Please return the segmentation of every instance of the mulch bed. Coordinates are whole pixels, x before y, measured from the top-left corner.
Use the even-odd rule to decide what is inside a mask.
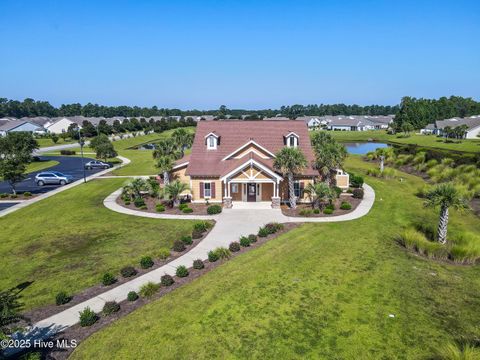
[[[182,252],[176,252],[172,250],[170,257],[165,260],[153,259],[155,264],[151,267],[143,270],[138,264],[134,267],[137,271],[137,275],[126,278],[122,277],[120,273],[111,273],[117,278],[117,282],[109,286],[105,286],[100,283],[92,287],[86,289],[77,294],[75,294],[70,302],[66,304],[57,306],[58,305],[53,304],[41,307],[28,311],[23,314],[29,323],[34,323],[60,312],[73,306],[114,288],[135,278],[160,267],[176,259],[193,248],[206,237],[213,227],[212,227],[206,231],[200,239],[192,239],[193,243],[190,245],[186,245],[186,250]],[[19,323],[22,326],[26,326],[27,322]],[[52,302],[56,299],[52,298]],[[99,283],[101,280],[99,277]]]
[[[357,199],[352,197],[351,194],[341,194],[339,198],[334,201],[335,209],[331,215],[323,214],[322,209],[319,214],[312,213],[307,217],[332,217],[349,213],[355,210],[358,205],[363,199]],[[310,204],[297,204],[297,209],[292,209],[287,205],[282,205],[281,208],[282,212],[285,216],[294,217],[305,217],[305,215],[300,215],[300,211],[305,210],[314,210]],[[341,202],[349,202],[353,207],[349,210],[344,210],[340,209]]]
[[[149,197],[145,197],[144,199],[147,209],[142,209],[138,208],[134,205],[133,201],[127,206],[120,196],[116,200],[117,204],[130,209],[135,210],[152,213],[164,214],[175,215],[186,215],[184,216],[193,215],[209,215],[207,212],[208,205],[200,203],[187,203],[189,208],[193,209],[193,213],[184,213],[176,207],[170,207],[167,205],[165,205],[165,211],[161,212],[156,212],[156,205],[162,202],[160,200]]]
[[[29,196],[25,196],[22,194],[18,193],[16,197],[13,197],[10,195],[6,197],[0,197],[0,201],[7,202],[14,202],[20,200],[28,200],[33,198],[37,196],[38,195],[33,194]]]
[[[149,298],[140,298],[132,302],[126,300],[120,303],[120,309],[118,312],[108,316],[99,315],[99,320],[93,325],[89,327],[82,327],[77,324],[56,335],[52,340],[56,342],[58,340],[65,340],[70,344],[72,340],[76,340],[77,345],[91,335],[96,332],[117,320],[129,314],[133,311],[141,307],[158,299],[185,284],[189,283],[224,263],[229,260],[220,260],[212,263],[206,260],[204,269],[198,270],[191,268],[188,269],[189,273],[188,277],[181,278],[174,276],[175,283],[171,286],[167,287],[162,286],[156,294]],[[253,243],[248,247],[242,247],[240,251],[232,253],[231,259],[243,253],[259,247],[268,241],[285,233],[300,225],[299,223],[285,223],[283,229],[264,238],[258,237],[257,242]],[[69,355],[73,352],[74,348],[61,349],[56,348],[44,350],[43,354],[46,358],[60,360],[67,359]],[[192,246],[196,246],[195,242]],[[68,306],[72,306],[71,302]],[[153,268],[147,269],[152,270]]]

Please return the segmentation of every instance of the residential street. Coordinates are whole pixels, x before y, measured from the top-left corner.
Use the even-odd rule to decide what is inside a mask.
[[[81,179],[83,176],[82,162],[81,157],[55,156],[42,156],[39,158],[46,161],[49,160],[54,160],[59,162],[59,164],[45,170],[30,173],[24,181],[17,184],[17,192],[23,192],[28,191],[34,194],[41,194],[50,191],[59,187],[61,185],[48,185],[41,187],[37,186],[34,181],[35,175],[44,171],[57,171],[74,177],[75,181]],[[0,193],[11,193],[10,185],[5,181],[0,181]],[[95,170],[86,170],[86,176],[92,175],[104,169],[97,169]],[[0,210],[12,205],[11,203],[7,204],[0,204]],[[85,157],[84,160],[85,163],[94,159]]]

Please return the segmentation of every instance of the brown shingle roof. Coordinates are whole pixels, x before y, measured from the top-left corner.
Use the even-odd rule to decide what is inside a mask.
[[[308,129],[305,123],[300,121],[240,121],[218,122],[199,122],[197,126],[196,133],[190,157],[190,161],[185,174],[192,176],[210,176],[214,177],[223,176],[251,158],[246,156],[240,159],[221,160],[251,140],[275,154],[284,147],[284,135],[293,132],[299,135],[299,148],[304,154],[310,165],[314,159],[314,155],[310,143]],[[205,136],[213,131],[220,137],[221,141],[216,150],[208,150],[205,141]],[[304,170],[303,175],[315,176],[319,173],[309,166]],[[273,163],[273,159],[261,159],[262,163],[272,169]]]

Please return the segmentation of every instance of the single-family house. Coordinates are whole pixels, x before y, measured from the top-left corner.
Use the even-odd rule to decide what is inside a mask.
[[[56,134],[66,133],[70,125],[76,123],[69,118],[65,117],[60,117],[46,127],[47,132],[51,133]]]
[[[218,121],[212,122],[202,121],[198,123],[192,148],[191,154],[176,161],[172,176],[190,185],[189,191],[193,202],[204,202],[219,203],[223,202],[226,207],[230,207],[234,202],[255,202],[266,201],[271,202],[272,207],[279,207],[280,203],[288,200],[289,196],[288,184],[287,180],[273,165],[276,153],[286,146],[300,149],[307,159],[308,165],[303,171],[295,176],[294,191],[300,202],[308,200],[304,188],[318,176],[318,172],[312,166],[314,156],[306,123],[299,121]],[[341,179],[343,185],[345,180]]]
[[[435,123],[435,129],[434,133],[438,135],[443,135],[445,127],[455,128],[459,126],[465,125],[466,129],[464,136],[464,138],[469,139],[478,139],[478,135],[480,135],[480,115],[470,116],[472,117],[462,118],[453,118],[442,120],[437,120]]]
[[[4,136],[10,132],[25,132],[36,133],[41,134],[45,132],[44,128],[36,124],[29,121],[21,120],[13,120],[6,122],[0,126],[0,136]]]

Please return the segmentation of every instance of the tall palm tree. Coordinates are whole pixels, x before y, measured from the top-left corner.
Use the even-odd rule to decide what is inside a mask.
[[[322,201],[323,201],[327,198],[331,198],[332,194],[332,190],[326,183],[322,182],[318,182],[314,184],[308,184],[304,191],[309,197],[313,208],[319,208]]]
[[[153,158],[156,159],[163,156],[169,156],[173,158],[171,159],[179,159],[181,154],[177,145],[172,138],[168,138],[163,140],[158,143],[157,142],[156,148],[153,152]]]
[[[182,128],[180,128],[173,131],[172,135],[172,139],[179,149],[182,157],[184,156],[185,149],[191,146],[193,141],[193,136],[186,130]]]
[[[347,155],[346,147],[334,140],[332,136],[324,131],[317,131],[312,137],[312,144],[315,155],[315,159],[314,166],[319,172],[326,184],[330,186],[331,180],[338,168],[342,168],[343,163]]]
[[[468,209],[468,205],[465,199],[452,183],[442,183],[437,185],[426,193],[426,200],[424,204],[427,207],[440,207],[440,214],[438,226],[438,242],[444,245],[447,241],[447,231],[449,216],[449,208],[451,207],[458,210]]]
[[[172,201],[174,206],[178,206],[180,202],[180,201],[179,197],[182,192],[189,189],[189,187],[187,184],[183,183],[178,180],[175,181],[165,186],[164,191],[166,196]]]
[[[170,184],[170,180],[169,175],[173,168],[173,161],[171,157],[169,156],[162,156],[157,159],[156,167],[160,170],[159,171],[163,173],[164,183],[166,185]]]
[[[273,165],[274,167],[288,177],[289,195],[289,200],[291,208],[296,209],[296,197],[294,193],[294,175],[300,173],[307,165],[307,161],[303,153],[299,149],[291,147],[284,147],[277,153]]]

